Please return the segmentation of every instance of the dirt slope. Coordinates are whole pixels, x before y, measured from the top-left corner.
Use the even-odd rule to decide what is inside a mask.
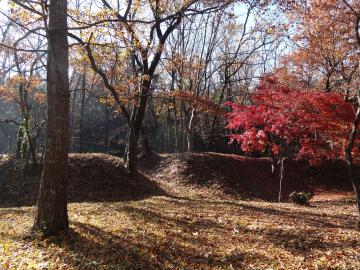
[[[159,163],[149,170],[154,178],[162,182],[178,183],[175,185],[185,185],[192,186],[196,189],[207,188],[214,192],[218,195],[225,194],[238,196],[242,198],[272,200],[276,200],[278,196],[279,186],[279,172],[278,168],[272,169],[272,164],[270,159],[264,158],[248,158],[235,155],[228,155],[213,153],[194,153],[190,154],[185,154],[165,156],[162,159],[158,158]],[[283,194],[284,198],[293,191],[311,191],[309,172],[306,164],[287,161],[285,164],[285,173],[283,183]],[[144,165],[149,159],[141,161]]]
[[[68,197],[70,202],[99,201],[138,200],[153,195],[163,194],[163,192],[154,181],[141,174],[136,177],[132,177],[128,176],[123,166],[122,160],[116,157],[104,154],[71,154],[69,157],[69,163],[70,169]],[[15,206],[34,205],[36,202],[40,177],[39,173],[33,175],[23,176],[19,162],[12,158],[5,158],[0,163],[0,206]]]
[[[279,172],[278,165],[273,171],[270,159],[264,158],[251,158],[213,153],[194,153],[177,155],[171,154],[164,155],[154,154],[140,159],[140,167],[143,172],[136,177],[131,177],[127,175],[120,158],[104,154],[70,154],[69,159],[70,170],[69,185],[69,202],[135,200],[150,196],[168,193],[177,196],[189,196],[223,198],[258,199],[272,201],[277,200],[279,188]],[[329,163],[317,169],[311,168],[304,163],[287,160],[285,164],[285,171],[282,191],[283,199],[286,200],[289,193],[293,191],[313,191],[315,187],[324,186],[328,189],[341,186],[349,187],[344,165],[339,163]],[[12,206],[35,205],[40,177],[39,173],[33,175],[23,176],[19,162],[12,158],[7,157],[0,159],[0,206]]]

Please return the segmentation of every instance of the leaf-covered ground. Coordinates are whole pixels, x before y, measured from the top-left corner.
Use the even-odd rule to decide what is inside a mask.
[[[258,201],[242,200],[226,195],[226,182],[236,176],[242,181],[253,182],[254,174],[259,178],[266,176],[271,166],[259,167],[258,161],[253,164],[253,170],[249,170],[249,163],[243,164],[241,160],[236,162],[229,156],[206,154],[180,157],[162,156],[144,163],[150,167],[143,169],[145,173],[131,179],[124,174],[120,159],[108,155],[92,154],[81,155],[75,154],[70,156],[69,200],[70,236],[45,240],[38,237],[28,237],[33,222],[35,207],[26,207],[35,204],[39,176],[23,178],[15,160],[5,159],[0,167],[6,174],[0,175],[0,269],[77,269],[240,269],[293,269],[360,270],[360,232],[356,230],[356,208],[352,193],[336,192],[323,192],[315,196],[310,206],[306,207]],[[269,187],[260,185],[248,188],[255,191]],[[221,169],[212,169],[212,164],[221,164]]]
[[[310,207],[304,207],[287,204],[226,200],[195,199],[191,197],[158,196],[136,201],[96,203],[70,203],[69,208],[69,215],[71,223],[71,234],[69,238],[44,240],[24,238],[30,230],[35,208],[29,207],[0,209],[0,269],[184,269],[330,269],[360,269],[360,234],[355,228],[356,210],[352,194],[331,194],[327,193],[315,197]]]

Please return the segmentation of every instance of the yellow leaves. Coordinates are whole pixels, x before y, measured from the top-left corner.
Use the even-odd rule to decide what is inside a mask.
[[[98,99],[100,104],[107,105],[109,105],[111,103],[111,99],[105,97],[101,97]]]
[[[127,50],[123,50],[121,51],[119,56],[122,61],[126,61],[126,59],[128,59],[130,55],[130,52]]]
[[[141,4],[142,0],[135,0],[134,5],[134,11],[136,12],[140,10],[141,8]]]
[[[11,18],[17,22],[17,23],[22,25],[26,25],[28,29],[32,28],[31,25],[42,25],[43,27],[41,20],[38,20],[42,18],[37,14],[19,6],[14,1],[10,0],[9,2],[8,0],[9,6],[9,10],[10,10],[9,14]],[[29,5],[26,3],[24,3],[26,6],[30,6],[30,8],[35,10],[39,13],[43,13],[41,2],[34,1]]]
[[[0,98],[4,96],[7,90],[7,89],[4,85],[0,85]]]

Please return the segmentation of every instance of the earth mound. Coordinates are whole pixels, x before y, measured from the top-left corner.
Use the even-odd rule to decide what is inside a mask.
[[[68,198],[69,202],[99,201],[139,200],[150,196],[165,194],[154,181],[152,181],[142,174],[133,177],[128,175],[120,158],[104,154],[69,154],[69,161]],[[13,158],[5,155],[0,161],[0,206],[4,207],[21,206],[30,206],[36,203],[40,178],[40,169],[37,173],[24,175],[20,162]]]
[[[220,190],[224,194],[233,195],[249,199],[260,199],[274,201],[278,199],[279,188],[280,184],[280,166],[277,164],[274,165],[269,158],[251,158],[234,155],[211,153],[192,153],[188,154],[172,155],[160,160],[159,164],[155,168],[156,179],[167,182],[172,182],[176,181],[186,185],[194,185],[197,187],[206,187]],[[285,160],[284,165],[284,171],[282,185],[282,198],[286,198],[293,191],[303,191],[312,192],[311,178],[309,174],[309,166],[304,162],[297,162],[289,160]]]
[[[193,195],[203,197],[219,198],[231,196],[232,198],[247,199],[258,199],[270,201],[278,200],[280,181],[280,164],[273,164],[269,158],[252,158],[235,155],[211,153],[158,154],[154,152],[151,156],[140,156],[139,167],[142,172],[135,177],[128,175],[120,158],[104,154],[69,154],[70,175],[69,173],[68,197],[70,202],[94,201],[99,202],[105,201],[138,200],[152,196],[170,194],[178,196]],[[315,168],[304,162],[286,159],[284,163],[284,171],[282,185],[282,200],[286,201],[290,193],[294,191],[314,192],[314,190],[336,189],[351,190],[351,186],[347,177],[346,167],[343,162],[325,162],[321,167]],[[0,160],[0,206],[6,207],[34,205],[36,201],[40,178],[40,167],[36,173],[24,175],[20,162],[10,156],[3,156]],[[356,174],[360,177],[360,170],[357,165]]]

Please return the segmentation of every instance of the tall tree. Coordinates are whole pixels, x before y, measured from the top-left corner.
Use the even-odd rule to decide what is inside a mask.
[[[360,93],[359,84],[357,81],[357,88],[355,93],[350,99],[347,95],[346,99],[353,102],[354,111],[356,111],[354,119],[352,123],[351,131],[349,137],[345,151],[345,155],[348,168],[348,172],[354,191],[356,195],[358,211],[359,215],[358,226],[360,229],[360,179],[354,176],[353,165],[353,152],[356,145],[356,141],[358,138],[358,129],[360,121]],[[358,59],[360,52],[360,10],[355,8],[359,6],[359,2],[355,0],[356,1],[349,1],[343,0],[343,3],[350,9],[350,13],[353,19],[353,23],[354,34],[358,48],[357,55],[356,53]],[[348,89],[347,93],[348,95],[350,91]]]
[[[52,235],[57,234],[62,231],[67,231],[68,227],[67,200],[68,150],[69,136],[69,87],[68,68],[69,64],[68,59],[67,22],[67,0],[51,0],[48,9],[48,26],[47,30],[48,48],[47,75],[47,100],[48,104],[47,113],[47,119],[46,142],[45,157],[38,199],[37,212],[33,229],[40,230],[48,235]]]
[[[352,14],[349,14],[349,10],[342,0],[314,0],[310,1],[294,1],[289,9],[289,25],[286,29],[295,29],[293,35],[290,30],[291,39],[294,46],[290,54],[283,58],[283,62],[286,67],[288,75],[291,74],[304,84],[307,87],[312,87],[327,92],[340,91],[348,88],[352,78],[358,68],[357,44],[353,36],[354,22],[351,18]],[[289,81],[286,77],[284,82]],[[355,0],[354,3],[359,1]]]
[[[352,106],[345,101],[341,93],[327,93],[305,89],[290,88],[280,84],[276,78],[269,77],[263,79],[251,99],[252,105],[246,105],[230,103],[229,106],[234,110],[227,115],[229,122],[228,128],[235,132],[229,137],[240,144],[242,150],[246,153],[254,153],[282,160],[287,157],[309,160],[312,164],[316,164],[328,159],[332,160],[347,157],[349,151],[351,155],[359,152],[353,147],[359,143],[354,136],[350,149],[347,140],[350,130],[354,130],[358,123],[351,125],[355,115]],[[358,194],[358,184],[357,179],[351,179],[356,193]]]
[[[78,25],[71,30],[90,29],[87,41],[72,33],[68,35],[82,45],[88,56],[92,68],[102,79],[104,84],[127,121],[129,129],[125,159],[126,167],[131,174],[137,174],[137,146],[141,131],[148,101],[156,75],[156,71],[161,61],[168,38],[179,26],[185,17],[212,12],[225,8],[233,2],[233,0],[215,1],[203,1],[197,0],[185,1],[181,0],[172,2],[166,1],[141,1],[137,2],[129,1],[124,11],[115,7],[113,1],[101,0],[103,8],[102,14],[107,14],[106,19],[97,18],[97,22],[93,22],[94,15],[87,21],[77,21]],[[124,66],[125,59],[120,59],[125,53],[130,60],[132,77],[126,83],[129,87],[121,87],[118,82],[114,83],[114,74],[116,70]],[[111,38],[115,40],[109,44],[108,38],[104,39],[103,34],[94,32],[92,27],[104,25],[104,29],[109,30],[105,23],[112,23],[110,28]],[[128,48],[122,54],[117,51],[122,47]],[[134,85],[132,92],[130,85]],[[104,59],[109,59],[104,63]]]

